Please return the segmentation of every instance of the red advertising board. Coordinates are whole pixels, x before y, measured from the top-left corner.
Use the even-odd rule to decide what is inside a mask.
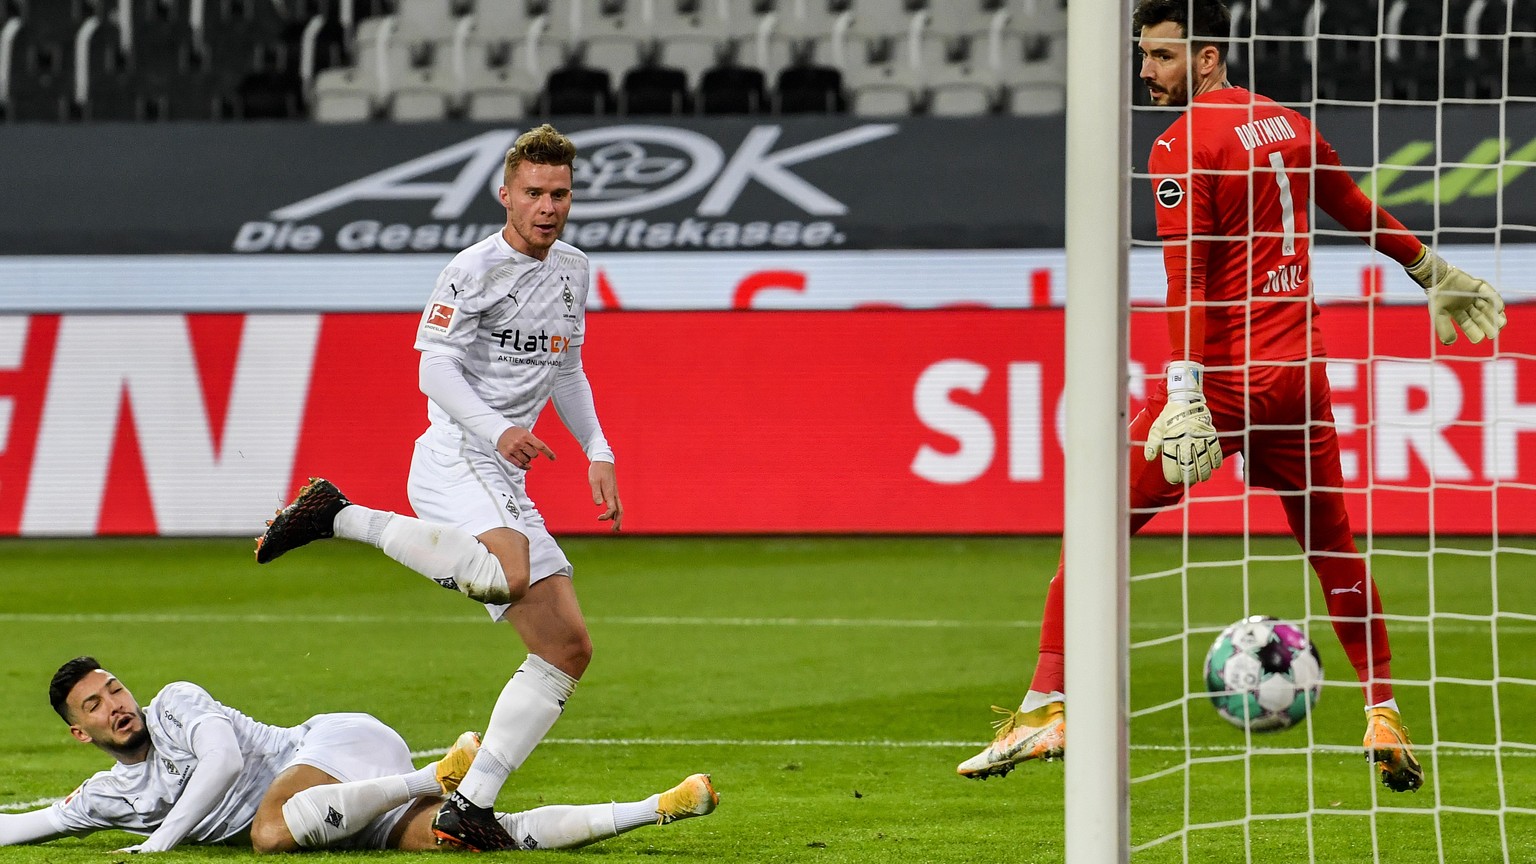
[[[606,432],[616,451],[629,533],[793,532],[1056,533],[1061,530],[1063,314],[1059,309],[814,312],[593,312],[584,356]],[[425,424],[412,341],[415,313],[257,315],[45,315],[0,318],[0,535],[248,534],[310,474],[328,476],[361,503],[409,512],[403,485],[413,441]],[[1498,346],[1437,346],[1421,308],[1333,306],[1322,316],[1356,532],[1536,533],[1536,331],[1513,326]],[[586,489],[584,457],[549,410],[537,429],[560,458],[531,472],[529,490],[558,534],[602,531]],[[1283,532],[1278,507],[1266,492],[1247,497],[1235,463],[1195,490],[1190,527],[1200,533]],[[1160,316],[1139,314],[1133,320],[1131,412],[1139,409],[1143,370],[1160,370],[1166,343]],[[1178,533],[1182,515],[1164,515],[1148,530]]]

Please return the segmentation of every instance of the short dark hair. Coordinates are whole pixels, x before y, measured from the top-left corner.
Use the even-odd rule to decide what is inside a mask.
[[[1196,48],[1208,45],[1215,47],[1221,60],[1226,62],[1227,42],[1231,35],[1231,15],[1223,0],[1140,0],[1133,13],[1133,35],[1139,35],[1145,28],[1168,22],[1177,23]]]
[[[75,685],[89,673],[101,668],[101,664],[92,656],[79,656],[63,664],[54,675],[49,685],[49,696],[52,707],[66,723],[72,722],[68,714],[67,697]]]

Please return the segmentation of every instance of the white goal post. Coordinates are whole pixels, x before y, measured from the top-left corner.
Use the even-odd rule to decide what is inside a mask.
[[[1129,859],[1128,724],[1128,571],[1126,431],[1129,204],[1125,167],[1129,165],[1129,7],[1125,0],[1072,0],[1068,8],[1067,38],[1065,404],[1065,469],[1064,554],[1069,566],[1064,598],[1066,688],[1071,695],[1071,740],[1093,744],[1075,747],[1065,765],[1066,864],[1111,864]]]

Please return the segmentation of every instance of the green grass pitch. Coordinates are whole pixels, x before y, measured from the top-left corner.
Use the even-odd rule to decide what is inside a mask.
[[[1030,763],[1002,781],[965,782],[953,768],[989,737],[990,704],[1016,705],[1032,669],[1041,601],[1059,549],[1055,539],[655,539],[622,537],[566,540],[596,647],[594,663],[558,725],[501,794],[502,809],[640,798],[698,770],[712,773],[723,802],[714,816],[628,834],[564,857],[821,862],[1060,862],[1063,856],[1062,765]],[[1423,541],[1379,544],[1371,561],[1392,620],[1396,676],[1410,682],[1398,694],[1430,778],[1420,793],[1394,796],[1374,781],[1358,751],[1364,715],[1346,662],[1322,615],[1323,602],[1289,540],[1192,542],[1187,580],[1179,540],[1146,539],[1133,544],[1131,745],[1133,861],[1364,861],[1412,862],[1520,860],[1536,842],[1535,784],[1536,660],[1536,589],[1526,553],[1472,541],[1441,542],[1430,557]],[[257,568],[246,541],[109,540],[85,541],[0,540],[0,706],[0,807],[57,798],[107,762],[103,753],[74,742],[46,703],[47,678],[65,658],[92,652],[146,701],[166,682],[188,678],[262,721],[292,725],[319,711],[368,710],[395,727],[420,752],[445,747],[460,730],[482,728],[496,695],[523,653],[510,627],[490,624],[480,609],[357,544],[326,542]],[[1304,620],[1320,649],[1330,685],[1304,727],[1248,740],[1197,697],[1201,659],[1215,630],[1249,612]],[[102,862],[132,837],[110,833],[2,853],[7,862]],[[173,862],[245,856],[249,850],[188,848],[168,855]]]

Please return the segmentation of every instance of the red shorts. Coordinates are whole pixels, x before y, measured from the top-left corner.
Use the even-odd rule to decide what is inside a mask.
[[[1325,358],[1289,366],[1252,366],[1243,370],[1206,373],[1203,389],[1225,457],[1244,452],[1246,481],[1250,485],[1286,491],[1323,487],[1341,488],[1343,481]],[[1145,461],[1142,453],[1148,430],[1167,402],[1165,380],[1157,385],[1147,404],[1131,423],[1131,507],[1161,506],[1179,501],[1184,487],[1165,482],[1159,460]]]

